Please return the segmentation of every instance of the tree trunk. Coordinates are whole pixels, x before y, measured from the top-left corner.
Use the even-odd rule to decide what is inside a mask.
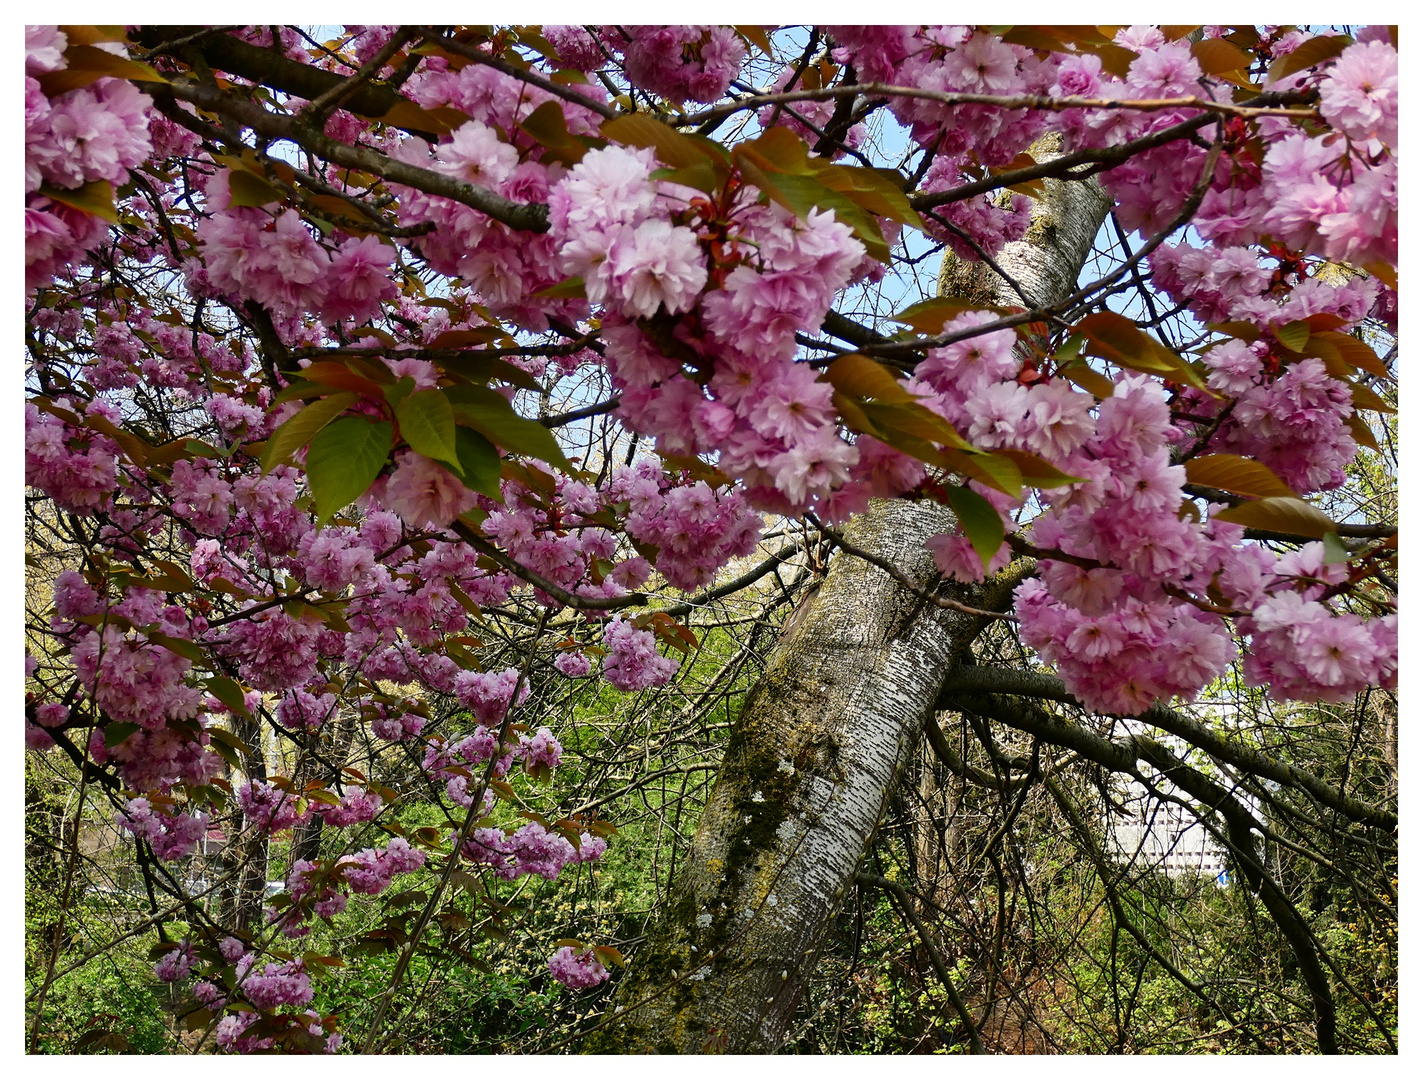
[[[826,933],[938,698],[943,677],[964,655],[987,620],[928,604],[873,565],[841,553],[779,644],[762,678],[747,697],[686,863],[667,903],[616,992],[606,1024],[584,1041],[591,1052],[770,1052],[779,1048]],[[1070,292],[1110,202],[1095,183],[1048,182],[1026,239],[1005,249],[996,261],[1036,304]],[[935,504],[876,503],[844,531],[851,544],[895,563],[922,588],[931,588],[938,576],[923,540],[952,526],[952,514]],[[1021,303],[1021,298],[988,266],[953,267],[943,274],[957,294],[981,294],[990,302]],[[1017,576],[1007,573],[984,587],[953,586],[955,598],[978,609],[1005,610]]]
[[[857,558],[836,558],[821,588],[809,600],[797,629],[782,641],[746,702],[670,904],[615,997],[626,1010],[588,1048],[637,1052],[756,1051],[778,1047],[820,944],[937,698],[940,676],[983,628],[985,618],[941,609],[897,585],[887,573]],[[880,501],[846,530],[846,538],[929,583],[936,572],[923,540],[952,525],[952,515],[940,507]],[[1011,581],[965,590],[964,603],[1001,610],[1010,600]]]

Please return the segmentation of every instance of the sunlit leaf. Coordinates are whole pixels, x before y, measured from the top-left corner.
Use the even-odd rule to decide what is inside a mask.
[[[1173,381],[1204,388],[1204,380],[1184,361],[1125,317],[1114,312],[1104,311],[1089,315],[1074,326],[1074,331],[1082,334],[1086,340],[1085,352],[1129,369],[1164,376]]]
[[[308,443],[328,424],[343,413],[357,399],[354,393],[342,392],[317,400],[283,422],[265,443],[261,457],[261,467],[265,474],[277,465],[289,462],[293,454]]]
[[[389,454],[393,429],[388,421],[371,422],[357,417],[344,417],[326,426],[312,441],[308,450],[306,468],[308,482],[315,503],[319,524],[324,524],[333,514],[364,494],[377,477]]]
[[[841,393],[862,398],[872,398],[887,402],[909,402],[916,399],[886,366],[862,354],[853,353],[838,357],[825,371],[825,378]]]
[[[1241,495],[1260,497],[1296,497],[1296,493],[1265,465],[1258,461],[1231,454],[1215,454],[1189,460],[1184,464],[1188,482]]]
[[[1319,538],[1336,527],[1329,517],[1313,505],[1296,497],[1270,497],[1246,502],[1215,514],[1217,519],[1261,530],[1303,537]]]
[[[1323,535],[1324,563],[1330,565],[1347,563],[1349,554],[1337,532],[1330,531]]]
[[[103,180],[94,180],[77,188],[65,189],[42,185],[38,193],[54,201],[113,223],[119,221],[114,201],[114,189],[111,182]]]
[[[424,456],[459,468],[455,439],[455,422],[451,402],[439,389],[427,389],[412,394],[399,400],[395,407],[401,435],[411,448]]]

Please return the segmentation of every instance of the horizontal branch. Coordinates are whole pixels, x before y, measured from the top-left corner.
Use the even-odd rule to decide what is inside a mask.
[[[332,138],[293,117],[274,113],[254,102],[222,91],[215,86],[182,76],[167,84],[142,84],[157,99],[171,97],[227,117],[248,128],[266,141],[287,140],[339,166],[370,172],[386,180],[467,205],[516,230],[539,233],[548,231],[548,207],[543,204],[514,202],[490,190],[458,179],[454,176],[402,162],[367,147],[354,146]]]
[[[1218,733],[1159,702],[1151,706],[1139,719],[1178,737],[1215,758],[1275,782],[1307,792],[1320,803],[1361,824],[1390,831],[1397,830],[1397,815],[1354,798],[1327,782],[1287,762],[1229,740]],[[938,708],[956,708],[965,695],[992,693],[1030,697],[1072,705],[1088,713],[1095,713],[1068,691],[1061,680],[1048,674],[1017,669],[963,665],[951,672],[942,686]],[[1073,733],[1081,730],[1065,724]],[[1045,733],[1033,731],[1046,739]]]
[[[1318,110],[1282,108],[1277,105],[1300,100],[1297,95],[1260,95],[1265,99],[1277,97],[1284,100],[1277,103],[1257,99],[1241,104],[1215,101],[1197,96],[1139,99],[1092,98],[1079,96],[1007,95],[938,91],[916,87],[872,82],[823,88],[755,94],[681,118],[678,125],[693,127],[718,122],[733,114],[770,105],[860,97],[908,98],[933,101],[946,106],[978,105],[1013,110],[1063,111],[1077,108],[1120,109],[1151,112],[1172,109],[1196,108],[1207,113],[1246,118],[1269,116],[1317,120]]]

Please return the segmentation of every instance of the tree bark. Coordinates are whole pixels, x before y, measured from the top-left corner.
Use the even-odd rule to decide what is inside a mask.
[[[939,697],[944,678],[969,648],[988,620],[931,605],[876,567],[842,552],[831,563],[824,583],[797,614],[745,704],[686,862],[671,896],[614,995],[613,1009],[582,1047],[590,1052],[769,1052],[778,1050],[832,920]],[[1008,246],[995,261],[1036,305],[1070,292],[1110,202],[1095,182],[1047,181],[1026,240]],[[876,503],[844,530],[849,543],[895,563],[923,590],[934,587],[938,575],[923,541],[953,525],[952,513],[935,504]],[[1003,304],[1023,300],[992,268],[950,266],[943,275],[956,291]],[[956,599],[978,609],[1005,610],[1021,564],[983,586],[951,586]]]

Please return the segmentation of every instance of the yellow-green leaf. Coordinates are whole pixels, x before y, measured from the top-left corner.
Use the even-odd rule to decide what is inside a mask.
[[[204,680],[204,687],[216,698],[234,712],[244,717],[250,718],[250,713],[245,703],[244,692],[236,681],[226,676],[215,676]],[[245,754],[251,749],[244,744],[240,744]]]
[[[186,639],[177,638],[158,631],[148,632],[150,642],[161,646],[195,663],[202,663],[205,657],[200,646],[194,642]]]
[[[1215,514],[1217,519],[1242,525],[1250,528],[1302,537],[1322,538],[1326,532],[1335,531],[1336,527],[1329,517],[1313,505],[1296,497],[1269,497],[1247,502]]]
[[[945,323],[966,311],[990,311],[1000,314],[1006,313],[1006,309],[996,306],[973,302],[953,297],[936,297],[914,303],[893,317],[895,321],[908,325],[921,334],[936,335],[942,332]]]
[[[114,189],[111,182],[103,180],[95,180],[75,189],[62,189],[43,184],[38,192],[51,200],[100,218],[111,223],[117,223],[118,217],[114,202]]]
[[[660,161],[673,168],[687,168],[709,160],[714,167],[725,166],[725,161],[719,153],[708,146],[709,140],[698,139],[683,134],[643,113],[635,113],[605,121],[599,128],[603,137],[619,144],[652,148]]]
[[[1380,448],[1374,435],[1366,420],[1355,412],[1348,417],[1345,422],[1349,427],[1355,442],[1376,452],[1381,452]]]
[[[1185,461],[1186,478],[1188,482],[1241,495],[1256,497],[1282,497],[1297,498],[1296,493],[1271,470],[1261,462],[1231,454],[1214,454]]]
[[[1340,564],[1348,562],[1349,554],[1337,532],[1329,531],[1323,536],[1324,564]]]
[[[1032,453],[1010,449],[1003,449],[995,452],[995,456],[1007,458],[1018,466],[1024,484],[1042,489],[1049,489],[1082,482],[1084,478],[1066,474],[1046,460]]]
[[[1104,311],[1089,315],[1074,326],[1074,332],[1082,333],[1086,341],[1085,352],[1129,369],[1164,376],[1172,380],[1204,389],[1204,380],[1183,360],[1124,316],[1114,312]]]
[[[1363,383],[1349,383],[1355,409],[1372,411],[1382,413],[1396,413],[1397,409],[1389,405],[1370,388]]]
[[[264,473],[278,465],[289,462],[293,454],[308,443],[328,424],[342,414],[357,399],[355,393],[341,392],[315,401],[284,421],[266,441],[261,456],[261,466]]]
[[[911,402],[915,398],[887,367],[868,357],[855,352],[838,357],[825,371],[825,377],[840,393],[861,398],[871,398],[890,403]]]
[[[265,179],[244,169],[234,169],[229,171],[229,188],[231,196],[231,207],[261,207],[284,199],[283,193]]]
[[[170,82],[149,65],[120,56],[89,44],[76,44],[67,48],[64,55],[67,65],[64,69],[42,74],[38,78],[42,91],[50,98],[88,86],[102,77],[124,78],[132,81],[165,83]]]
[[[1300,352],[1309,340],[1311,331],[1309,326],[1305,321],[1297,320],[1274,328],[1274,335],[1284,346],[1294,352]]]

